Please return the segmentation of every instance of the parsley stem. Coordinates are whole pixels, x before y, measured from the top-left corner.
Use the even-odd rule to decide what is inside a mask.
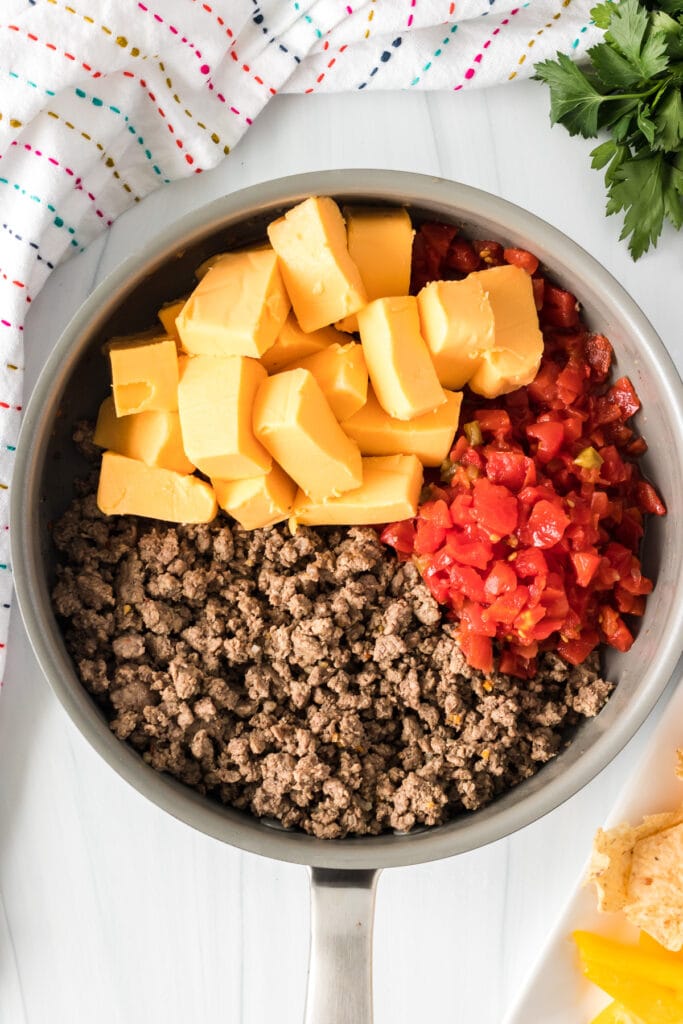
[[[652,95],[660,87],[661,83],[659,81],[648,90],[641,93],[623,94],[616,93],[604,96],[604,99],[608,101],[619,100],[631,100],[629,99],[639,100],[644,99]]]

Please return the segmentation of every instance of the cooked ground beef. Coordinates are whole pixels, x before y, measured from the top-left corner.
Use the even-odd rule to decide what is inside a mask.
[[[488,677],[467,667],[448,624],[411,563],[398,563],[371,528],[302,528],[292,537],[285,526],[246,532],[223,516],[207,526],[174,526],[131,517],[106,517],[97,509],[91,479],[53,529],[60,560],[52,599],[81,680],[105,710],[115,735],[131,744],[150,765],[223,802],[327,839],[436,825],[466,810],[475,810],[529,776],[567,744],[580,718],[597,714],[613,687],[600,678],[597,657],[574,669],[550,652],[541,656],[538,677],[528,682],[496,673]]]

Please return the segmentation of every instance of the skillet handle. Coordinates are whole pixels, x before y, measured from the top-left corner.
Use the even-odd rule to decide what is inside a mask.
[[[311,938],[305,1018],[305,1024],[372,1024],[372,934],[376,884],[379,870],[340,870],[311,868]]]

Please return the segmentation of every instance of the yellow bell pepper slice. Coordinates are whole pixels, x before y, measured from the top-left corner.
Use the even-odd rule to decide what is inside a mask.
[[[584,961],[582,966],[586,977],[646,1024],[680,1024],[683,1020],[683,1001],[674,990],[650,982],[642,978],[632,977],[618,972],[609,966],[591,961]]]
[[[648,932],[640,931],[638,943],[640,948],[644,951],[661,957],[669,962],[683,964],[683,949],[676,951],[669,950],[655,939]]]
[[[636,1017],[621,1004],[616,1002],[612,1002],[606,1007],[592,1020],[591,1024],[645,1024],[642,1019]]]
[[[683,1002],[683,962],[674,957],[670,959],[641,947],[628,946],[603,936],[584,931],[576,931],[573,936],[576,942],[583,960],[602,965],[617,973],[631,978],[642,979],[650,983],[677,991]]]

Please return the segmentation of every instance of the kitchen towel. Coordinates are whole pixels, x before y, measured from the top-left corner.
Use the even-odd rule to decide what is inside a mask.
[[[438,89],[453,92],[529,77],[535,62],[565,50],[578,56],[598,39],[587,0],[534,0],[520,5],[508,0],[297,0],[1,0],[0,23],[0,681],[3,676],[12,585],[9,558],[9,492],[23,400],[22,374],[26,313],[53,268],[71,254],[79,252],[124,210],[159,186],[212,167],[226,157],[269,100],[279,92],[314,93],[354,90]]]

